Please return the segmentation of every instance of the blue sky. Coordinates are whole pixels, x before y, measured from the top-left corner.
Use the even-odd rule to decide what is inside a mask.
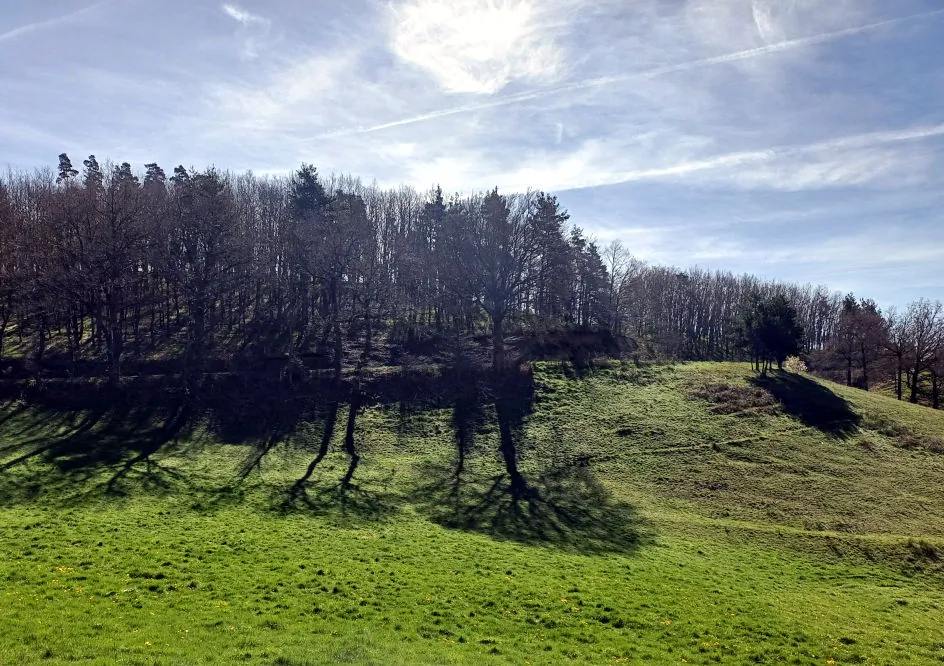
[[[178,163],[282,174],[305,162],[391,187],[404,183],[424,189],[438,182],[447,190],[536,188],[555,192],[577,223],[603,242],[619,237],[639,258],[682,266],[697,265],[829,286],[897,305],[919,296],[944,299],[944,0],[427,0],[379,1],[261,0],[105,0],[0,0],[0,162],[16,167],[54,166],[57,153],[67,151],[77,165],[89,154],[137,165],[156,160],[168,171]]]

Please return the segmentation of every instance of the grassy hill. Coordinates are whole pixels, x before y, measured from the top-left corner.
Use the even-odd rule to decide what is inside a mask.
[[[404,394],[400,400],[370,401],[351,418],[350,405],[307,401],[281,428],[271,413],[246,412],[242,420],[165,413],[144,401],[104,410],[40,400],[11,400],[0,411],[0,585],[4,613],[0,663],[538,664],[561,663],[927,664],[944,662],[944,413],[796,375],[756,376],[740,363],[640,367],[616,362],[577,377],[569,366],[537,363],[517,399],[483,399],[473,385],[433,403]],[[499,450],[512,440],[528,490],[514,499]]]

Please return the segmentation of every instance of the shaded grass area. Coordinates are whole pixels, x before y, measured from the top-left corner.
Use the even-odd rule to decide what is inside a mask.
[[[848,402],[834,393],[827,387],[808,377],[796,374],[777,372],[750,378],[750,383],[772,397],[785,413],[806,426],[817,429],[829,436],[842,438],[850,436],[858,432],[861,419]]]
[[[538,364],[525,381],[496,387],[459,368],[449,382],[418,381],[391,400],[373,386],[313,399],[301,393],[284,411],[276,408],[279,395],[225,409],[227,393],[209,403],[127,399],[97,411],[79,403],[9,401],[0,413],[0,583],[5,611],[0,663],[405,663],[830,663],[939,663],[943,659],[941,569],[944,535],[944,458],[926,444],[944,431],[940,414],[801,377],[775,374],[763,381],[737,363],[644,367],[614,363],[575,374],[568,365]],[[524,485],[514,489],[509,456]]]

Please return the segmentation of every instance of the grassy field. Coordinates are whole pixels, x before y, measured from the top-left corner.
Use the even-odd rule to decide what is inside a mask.
[[[0,599],[3,607],[0,664],[36,663],[499,664],[593,663],[598,664],[931,664],[944,662],[944,413],[790,374],[758,379],[744,364],[703,364],[647,367],[613,364],[577,378],[556,363],[535,365],[532,397],[508,424],[491,404],[458,400],[451,406],[424,408],[397,402],[366,407],[348,429],[348,405],[316,407],[286,429],[264,437],[240,437],[210,419],[162,438],[168,427],[148,411],[90,412],[10,402],[0,410]],[[510,495],[498,443],[513,435],[529,491],[517,501]],[[312,468],[327,423],[335,423],[329,455]],[[361,457],[353,467],[342,446],[349,429]]]

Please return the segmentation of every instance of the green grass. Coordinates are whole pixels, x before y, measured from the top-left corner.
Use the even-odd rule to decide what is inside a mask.
[[[423,409],[397,404],[370,407],[357,418],[356,436],[362,457],[350,489],[339,486],[349,462],[341,450],[347,407],[341,406],[331,452],[301,490],[297,488],[321,439],[322,420],[309,415],[291,434],[276,441],[232,443],[210,422],[153,451],[151,423],[127,412],[100,416],[10,403],[0,413],[0,598],[3,610],[0,663],[537,664],[572,663],[915,664],[944,663],[944,455],[935,451],[944,432],[944,413],[796,376],[757,386],[746,365],[698,364],[641,368],[616,364],[576,380],[554,363],[535,366],[535,399],[517,437],[522,469],[536,493],[516,504],[505,491],[493,408],[484,404],[458,480],[455,426],[464,412],[458,408]]]

